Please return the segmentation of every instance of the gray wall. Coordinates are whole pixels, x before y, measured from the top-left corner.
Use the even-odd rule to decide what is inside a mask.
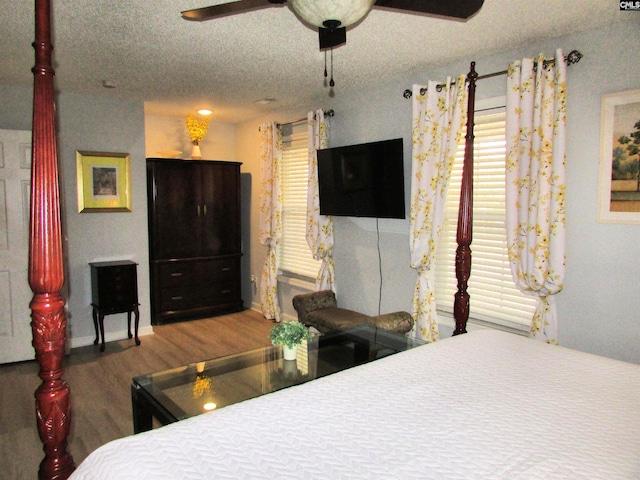
[[[637,60],[640,43],[640,18],[633,16],[629,22],[565,37],[541,41],[526,47],[480,58],[474,58],[439,69],[420,68],[397,77],[393,82],[382,85],[372,84],[365,92],[342,91],[338,85],[334,99],[328,97],[325,105],[310,105],[309,110],[321,107],[335,109],[336,114],[331,123],[331,147],[403,136],[405,145],[406,200],[409,205],[411,102],[403,98],[402,93],[413,84],[466,73],[473,59],[479,74],[505,70],[510,62],[524,56],[536,56],[540,51],[551,57],[556,48],[562,48],[565,54],[575,48],[585,55],[580,63],[569,68],[568,80],[567,211],[567,264],[564,290],[556,297],[560,319],[559,341],[566,346],[640,364],[640,297],[638,293],[640,258],[639,225],[600,224],[596,222],[601,98],[603,94],[640,88],[640,65]],[[409,266],[409,220],[379,220],[382,279],[379,275],[376,224],[372,219],[336,218],[334,255],[340,305],[368,313],[377,313],[380,281],[382,285],[381,311],[410,310],[416,274]],[[237,139],[247,156],[237,155],[247,166],[257,161],[255,142],[256,122],[247,122],[238,128]],[[479,82],[477,93],[479,99],[505,95],[506,80],[505,76]],[[265,249],[254,242],[251,249],[252,255],[251,268],[259,271],[264,260]],[[274,120],[284,121],[298,117],[306,111],[287,116],[283,114]],[[284,308],[289,308],[291,298],[286,292],[281,301]],[[258,190],[253,189],[252,208],[256,209]]]
[[[69,304],[72,345],[87,344],[94,332],[91,316],[91,289],[88,262],[121,259],[129,259],[138,263],[138,285],[140,305],[140,324],[144,334],[149,330],[150,318],[146,184],[145,142],[144,131],[144,109],[142,103],[137,104],[104,96],[100,97],[89,97],[71,94],[62,94],[58,100],[59,122],[59,152],[62,164],[65,205],[66,230],[68,237],[68,264]],[[78,213],[76,181],[76,153],[77,151],[122,152],[130,153],[132,212],[102,213]],[[126,314],[106,316],[105,332],[117,332],[111,338],[122,338],[121,332],[126,326]]]
[[[150,327],[145,154],[144,131],[144,109],[142,103],[133,103],[105,96],[93,97],[71,94],[62,94],[57,97],[57,115],[58,149],[65,243],[66,279],[69,335],[71,347],[91,344],[95,338],[90,306],[91,298],[89,262],[119,259],[129,259],[138,263],[138,280],[141,334],[152,332]],[[76,178],[76,154],[77,150],[88,151],[129,153],[131,158],[132,213],[78,213]],[[3,87],[0,91],[0,128],[31,130],[31,88]],[[126,338],[126,313],[105,317],[106,340]]]

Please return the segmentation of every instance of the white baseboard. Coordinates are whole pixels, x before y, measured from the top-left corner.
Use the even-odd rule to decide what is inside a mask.
[[[260,313],[262,313],[261,307],[259,303],[254,301],[251,304],[250,309]]]
[[[297,321],[297,315],[295,316],[290,314],[284,313],[283,314],[283,321]],[[262,312],[261,307],[258,303],[252,302],[251,309],[261,314],[262,316]]]
[[[296,316],[285,313],[283,313],[283,321],[297,321],[298,319],[296,314]]]
[[[70,348],[77,348],[94,344],[95,336],[74,338],[69,340],[69,344]],[[110,332],[106,332],[105,337],[105,342],[108,342],[120,340],[128,340],[128,333],[125,329],[120,331]],[[152,326],[140,327],[138,333],[139,337],[154,334]]]

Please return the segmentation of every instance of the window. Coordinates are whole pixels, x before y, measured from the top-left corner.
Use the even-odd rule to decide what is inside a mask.
[[[471,298],[469,320],[520,330],[528,329],[535,309],[536,299],[521,293],[513,283],[507,251],[505,220],[505,108],[482,113],[476,112],[474,134],[474,175],[472,263],[468,292]],[[453,313],[454,295],[457,291],[457,281],[455,275],[455,254],[457,247],[456,236],[464,147],[463,143],[458,150],[445,205],[445,222],[436,253],[436,299],[439,311]]]
[[[306,237],[308,165],[308,138],[307,125],[306,121],[282,126],[282,182],[283,202],[282,225],[283,231],[279,251],[279,262],[280,270],[284,273],[307,278],[315,279],[320,267],[320,262],[313,259]]]

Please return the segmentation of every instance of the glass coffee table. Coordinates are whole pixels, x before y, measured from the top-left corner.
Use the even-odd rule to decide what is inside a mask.
[[[220,408],[281,389],[306,382],[424,344],[421,340],[413,339],[367,325],[360,325],[349,329],[319,336],[299,346],[296,360],[283,360],[282,348],[270,346],[241,353],[195,363],[172,369],[134,377],[131,386],[134,434],[153,428],[153,418],[164,425]]]

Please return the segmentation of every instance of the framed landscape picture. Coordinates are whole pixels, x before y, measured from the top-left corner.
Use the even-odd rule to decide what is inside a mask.
[[[125,153],[92,152],[76,151],[77,165],[78,211],[82,213],[87,212],[131,212],[130,174],[130,155]]]
[[[640,89],[613,94],[604,95],[602,101],[600,169],[599,178],[598,221],[612,223],[640,223]]]

